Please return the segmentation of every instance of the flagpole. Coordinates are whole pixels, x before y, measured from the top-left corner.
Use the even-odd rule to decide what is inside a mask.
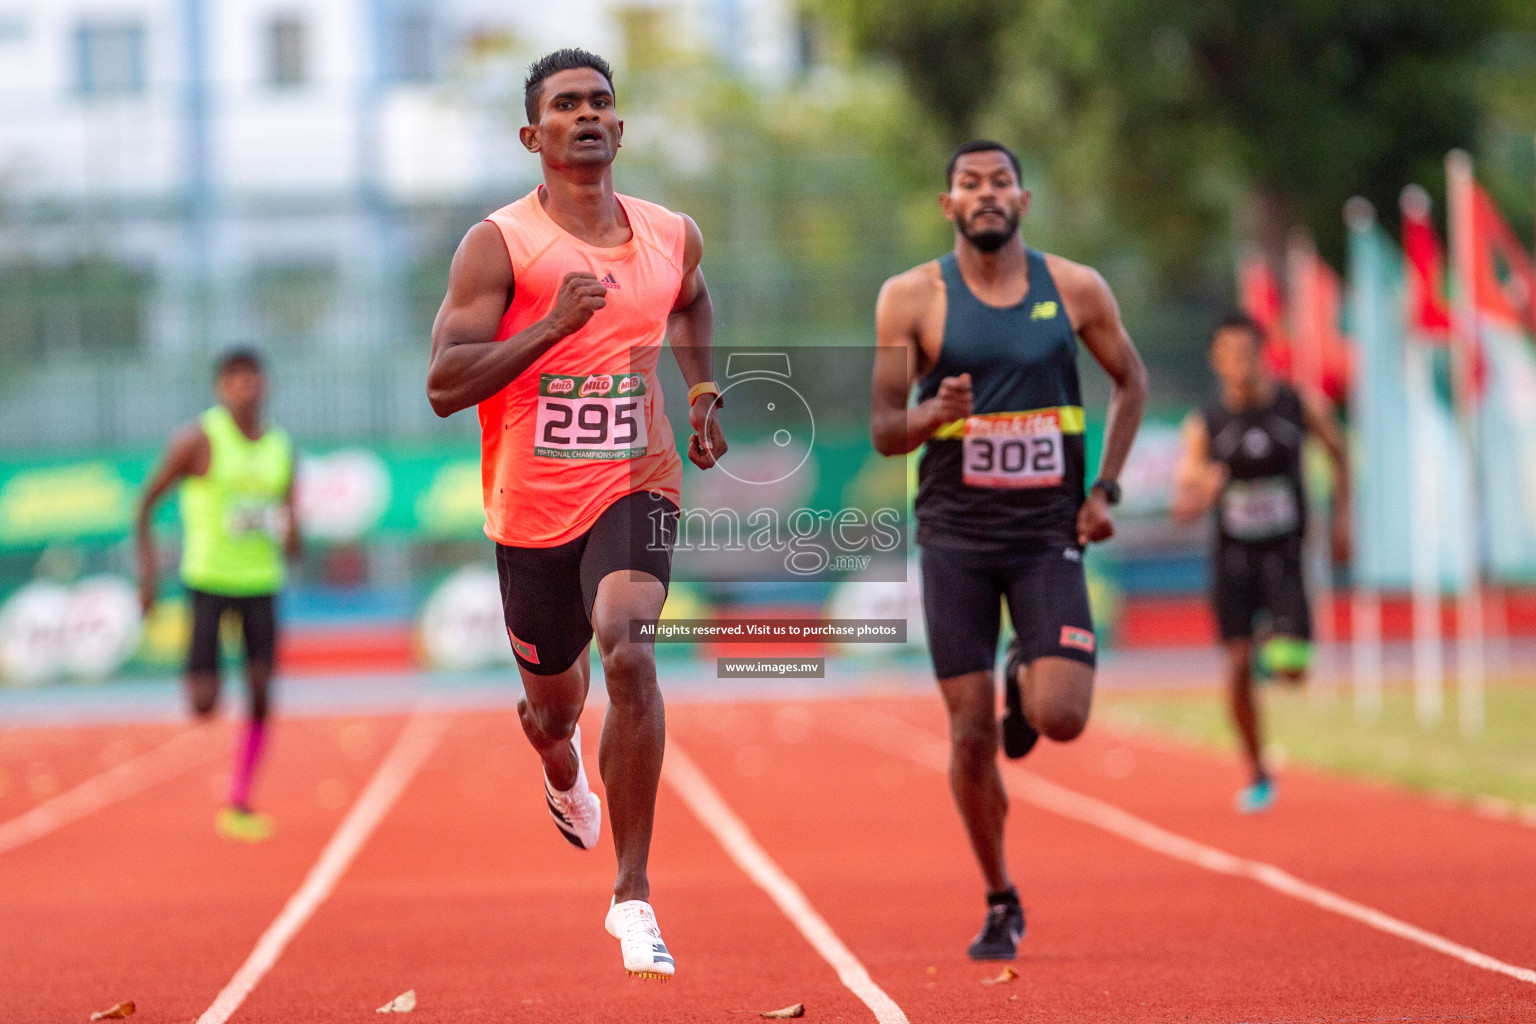
[[[1453,308],[1453,366],[1458,415],[1470,462],[1471,478],[1471,515],[1467,518],[1468,545],[1473,556],[1469,574],[1461,586],[1457,609],[1457,673],[1459,720],[1462,735],[1472,737],[1481,734],[1484,721],[1485,656],[1483,638],[1481,514],[1478,432],[1476,424],[1472,353],[1480,339],[1475,292],[1475,244],[1473,217],[1473,171],[1471,157],[1462,150],[1452,150],[1446,158],[1452,261],[1457,282]]]
[[[1411,571],[1413,633],[1412,656],[1416,718],[1421,726],[1428,728],[1439,724],[1443,714],[1443,664],[1440,584],[1440,502],[1444,500],[1439,471],[1439,452],[1433,428],[1433,410],[1424,404],[1432,399],[1432,387],[1423,342],[1410,340],[1404,352],[1409,399],[1410,445],[1418,455],[1412,463],[1412,493],[1409,509],[1412,548]]]
[[[1291,298],[1289,324],[1292,346],[1292,376],[1302,391],[1314,400],[1324,398],[1321,340],[1318,334],[1321,298],[1316,287],[1314,263],[1318,258],[1311,239],[1303,229],[1296,229],[1289,234],[1286,257],[1288,284]],[[1310,593],[1315,597],[1314,623],[1317,640],[1317,657],[1313,675],[1316,685],[1313,692],[1322,698],[1331,692],[1334,683],[1332,659],[1335,631],[1328,520],[1318,509],[1326,511],[1326,502],[1315,500],[1320,496],[1314,495],[1304,545],[1303,573]]]
[[[1370,396],[1372,382],[1366,375],[1376,375],[1386,368],[1377,365],[1376,350],[1381,314],[1376,270],[1367,271],[1363,266],[1363,240],[1375,226],[1375,211],[1367,199],[1355,196],[1344,207],[1345,222],[1352,236],[1350,275],[1354,284],[1350,297],[1353,309],[1354,332],[1362,359],[1354,386],[1356,416],[1350,455],[1355,460],[1352,520],[1357,526],[1355,551],[1351,554],[1352,572],[1350,635],[1354,705],[1357,722],[1374,722],[1381,718],[1383,677],[1381,602],[1378,581],[1366,579],[1361,548],[1365,532],[1357,528],[1363,521],[1362,494],[1369,474],[1361,445],[1382,443],[1380,413]],[[1372,285],[1366,288],[1367,273],[1371,273]]]

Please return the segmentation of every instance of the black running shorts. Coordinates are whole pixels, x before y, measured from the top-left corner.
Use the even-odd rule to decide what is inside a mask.
[[[586,648],[593,635],[591,618],[600,581],[613,572],[635,569],[652,575],[665,585],[669,583],[672,549],[676,536],[679,508],[666,498],[646,492],[636,492],[620,498],[607,508],[585,534],[555,547],[533,548],[497,545],[497,563],[506,628],[519,664],[534,675],[556,675],[568,669]]]
[[[1311,639],[1311,620],[1305,586],[1301,537],[1288,537],[1265,543],[1220,542],[1214,555],[1212,598],[1222,640],[1229,640],[1252,637],[1259,613],[1268,613],[1270,634],[1306,640]]]
[[[921,551],[924,610],[930,653],[938,679],[995,669],[1001,622],[1000,600],[1006,599],[1013,626],[1023,645],[1026,663],[1048,655],[1096,665],[1096,647],[1081,549],[1071,546],[1002,557],[928,546]]]
[[[270,666],[274,663],[277,635],[274,595],[240,596],[225,596],[188,588],[192,609],[192,622],[188,666],[189,673],[205,674],[218,672],[220,660],[220,623],[226,611],[237,615],[241,622],[246,662]]]

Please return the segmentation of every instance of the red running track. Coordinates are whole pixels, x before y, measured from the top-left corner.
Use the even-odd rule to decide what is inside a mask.
[[[1325,1022],[1376,1020],[1536,1021],[1536,984],[1492,972],[1244,879],[1222,875],[1016,799],[1010,820],[1010,858],[1031,916],[1015,982],[985,986],[999,966],[970,964],[962,954],[982,915],[981,887],[932,747],[944,733],[937,699],[907,698],[673,705],[668,735],[910,1021]],[[653,900],[680,974],[666,985],[627,978],[601,925],[613,869],[611,848],[574,852],[546,820],[537,765],[509,711],[459,712],[320,905],[230,1018],[232,1022],[377,1020],[374,1009],[408,988],[419,994],[414,1019],[425,1021],[735,1021],[801,1001],[811,1022],[876,1020],[767,893],[752,882],[670,784],[663,783],[652,860]],[[278,837],[261,847],[233,846],[214,837],[210,821],[222,786],[227,729],[192,738],[217,754],[0,855],[0,1008],[6,1021],[76,1021],[127,998],[143,1022],[192,1022],[207,1010],[297,889],[402,732],[400,717],[290,720],[280,725],[259,794],[278,819]],[[1242,820],[1228,810],[1240,774],[1233,762],[1092,728],[1077,744],[1044,747],[1024,763],[1030,772],[1212,848],[1281,867],[1294,876],[1519,968],[1536,967],[1536,829],[1482,818],[1387,790],[1291,771],[1272,815]],[[0,731],[0,827],[42,801],[173,737],[173,726]],[[587,755],[594,759],[600,711],[586,718]],[[1009,767],[1010,786],[1029,781]]]

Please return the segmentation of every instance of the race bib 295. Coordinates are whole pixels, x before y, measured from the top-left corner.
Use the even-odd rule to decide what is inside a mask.
[[[645,379],[640,373],[569,375],[545,373],[540,377],[534,447],[536,457],[617,460],[636,458],[646,454]]]

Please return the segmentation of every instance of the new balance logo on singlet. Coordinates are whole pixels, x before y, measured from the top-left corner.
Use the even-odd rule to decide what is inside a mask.
[[[1030,319],[1034,321],[1055,319],[1058,312],[1058,303],[1054,301],[1042,301],[1034,304],[1031,310]]]
[[[600,283],[607,289],[620,289],[620,284],[611,272],[606,274],[600,279]]]

